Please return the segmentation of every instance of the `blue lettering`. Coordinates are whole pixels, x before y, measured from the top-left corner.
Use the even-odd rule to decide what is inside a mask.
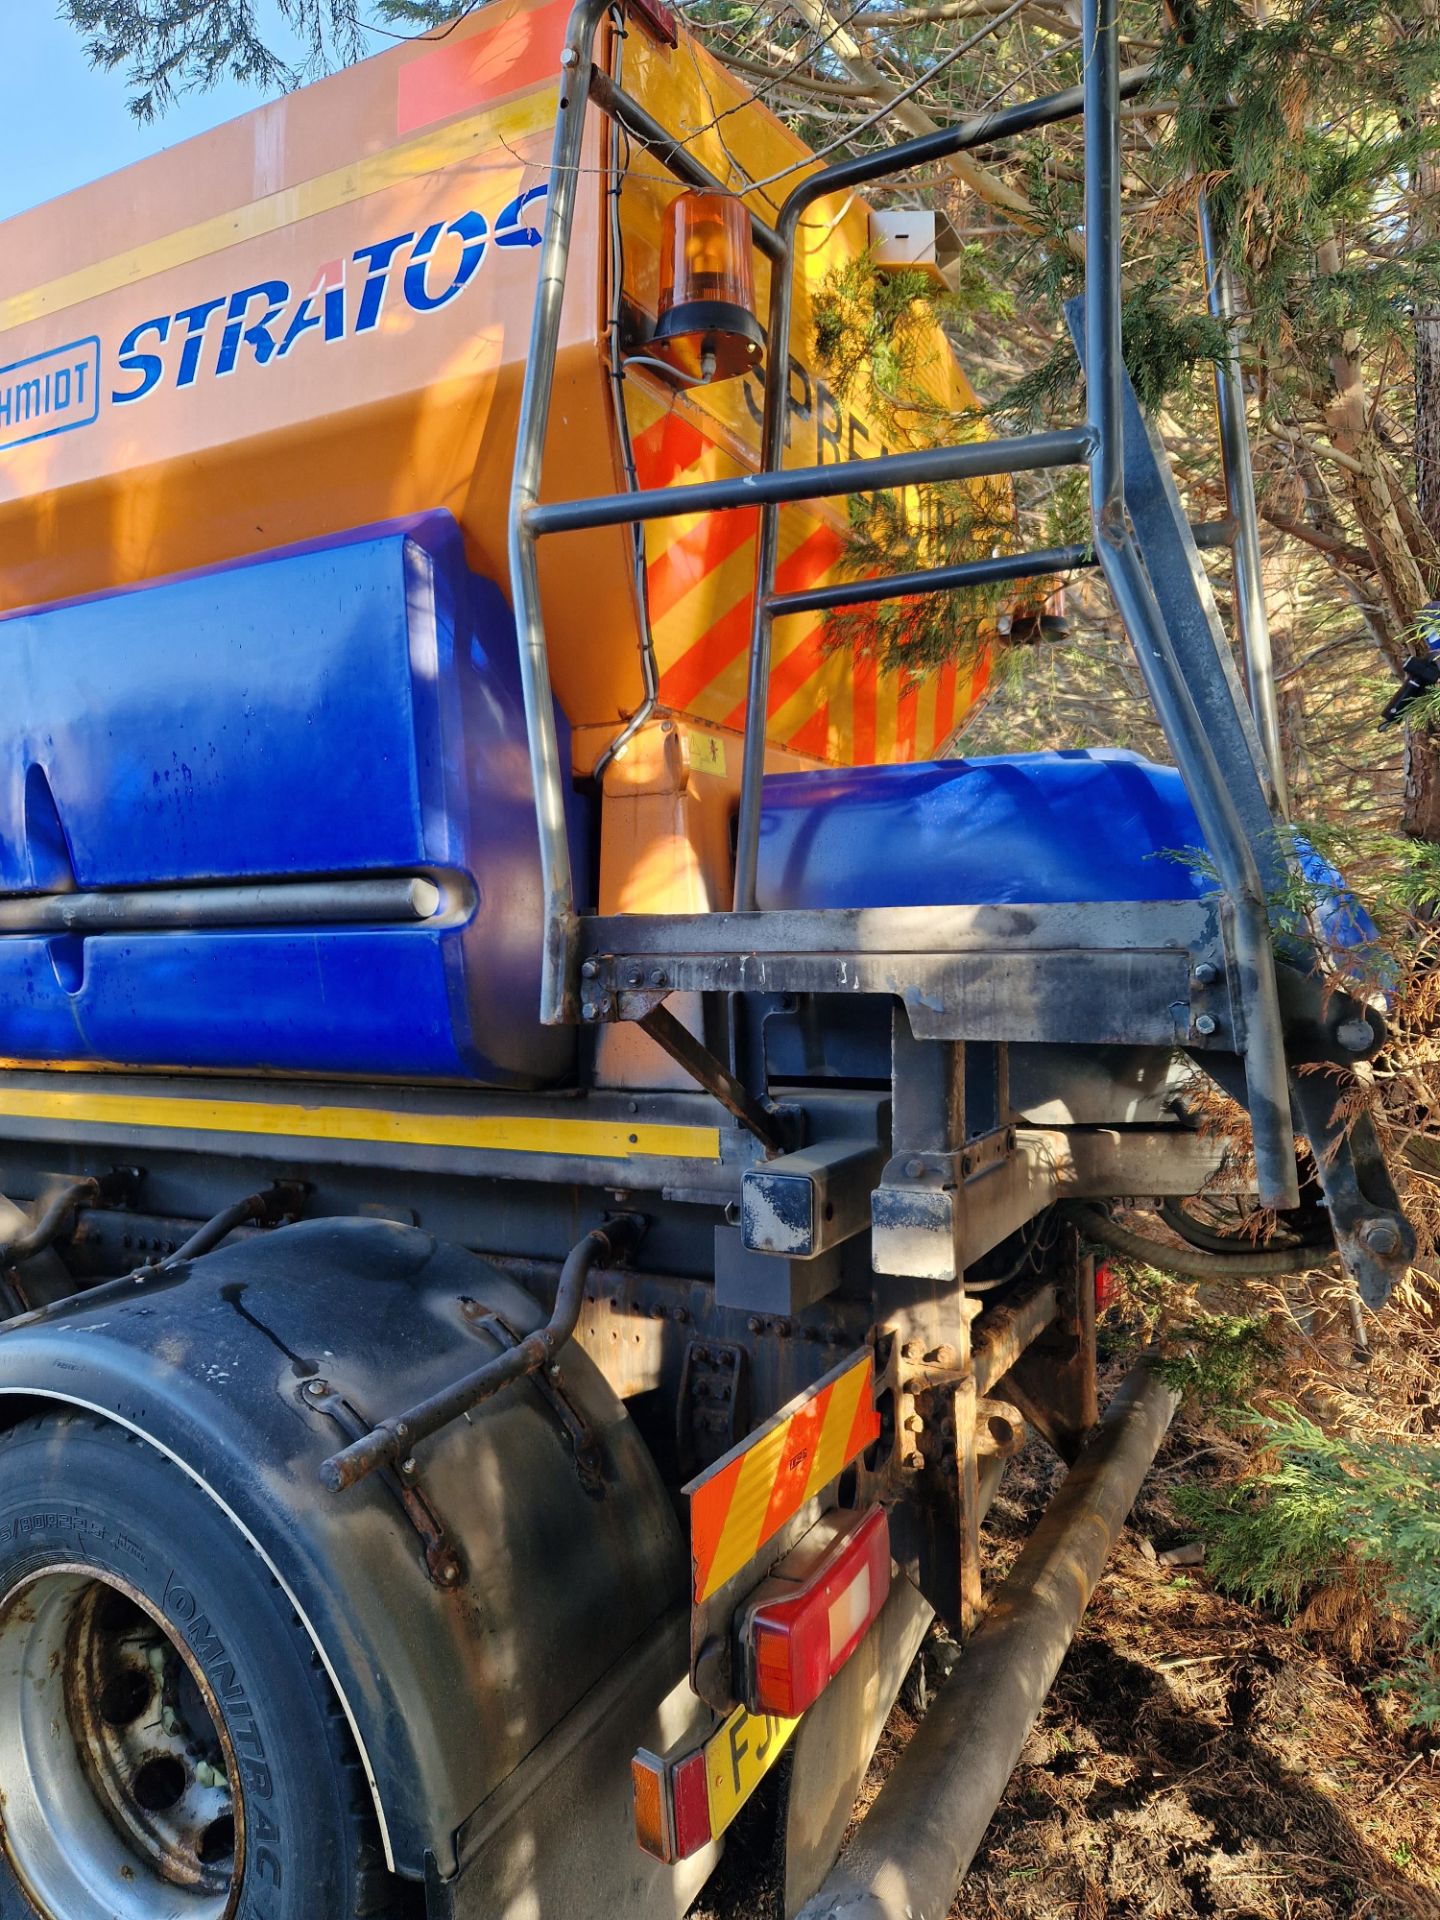
[[[315,308],[315,295],[305,296],[293,316],[278,350],[278,357],[283,358],[287,356],[296,342],[307,332],[321,326],[321,315]]]
[[[358,248],[353,256],[358,263],[369,263],[370,271],[364,285],[355,330],[356,335],[373,330],[378,326],[387,292],[390,268],[398,251],[415,237],[411,231],[390,239]]]
[[[406,301],[413,310],[427,312],[443,307],[459,295],[476,272],[484,256],[488,235],[487,223],[481,214],[471,211],[463,214],[445,226],[438,223],[426,229],[413,250],[411,262],[403,277]],[[432,295],[427,287],[427,271],[434,247],[443,234],[453,234],[463,241],[461,256],[450,284],[440,294]]]
[[[226,325],[221,339],[216,368],[217,377],[230,374],[234,369],[242,341],[250,346],[259,365],[266,365],[278,349],[269,329],[290,298],[290,287],[285,281],[272,280],[238,291],[230,298]],[[258,300],[265,302],[265,311],[254,324],[247,325],[247,315],[251,304]]]
[[[521,225],[521,215],[532,203],[545,200],[548,195],[548,183],[543,183],[518,194],[502,211],[496,221],[494,234],[495,244],[500,248],[540,246],[543,236],[542,232],[529,224]]]
[[[224,296],[176,313],[175,320],[187,322],[187,329],[176,384],[178,388],[187,388],[195,382],[210,317],[225,306]]]
[[[325,338],[327,342],[344,340],[346,328],[345,290],[343,286],[326,289],[325,297]]]
[[[12,406],[11,389],[7,387],[0,390],[0,426],[8,427],[12,421]]]
[[[54,377],[54,404],[57,411],[62,411],[68,408],[71,402],[71,374],[69,368],[58,370]]]
[[[77,362],[75,370],[77,377],[77,403],[81,405],[85,404],[85,382],[87,367],[85,362]],[[97,354],[97,369],[98,367],[98,352]]]
[[[122,343],[118,359],[121,374],[139,374],[139,385],[128,391],[116,389],[112,397],[117,404],[137,401],[149,395],[164,374],[164,360],[157,354],[138,352],[139,342],[148,334],[154,333],[157,344],[163,345],[169,336],[172,318],[167,315],[141,323],[129,332]]]

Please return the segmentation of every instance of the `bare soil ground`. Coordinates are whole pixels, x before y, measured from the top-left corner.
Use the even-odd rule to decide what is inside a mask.
[[[1178,1426],[1144,1490],[952,1913],[952,1920],[1193,1920],[1440,1920],[1440,1744],[1407,1728],[1401,1709],[1375,1685],[1384,1674],[1348,1662],[1327,1643],[1214,1592],[1201,1569],[1168,1570],[1151,1556],[1184,1535],[1167,1497],[1177,1479],[1209,1471],[1205,1432]],[[759,1818],[740,1833],[696,1920],[780,1920],[771,1838]],[[1059,1474],[1034,1442],[1012,1469],[988,1528],[997,1572],[1020,1546]],[[915,1675],[891,1718],[857,1811],[862,1813],[914,1729]],[[945,1652],[932,1641],[921,1660],[933,1674]]]

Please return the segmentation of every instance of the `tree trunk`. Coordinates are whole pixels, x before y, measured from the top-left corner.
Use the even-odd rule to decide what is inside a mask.
[[[1418,308],[1415,318],[1415,446],[1417,502],[1420,518],[1430,540],[1432,552],[1440,552],[1440,311]],[[1440,729],[1430,724],[1406,727],[1405,778],[1402,826],[1407,835],[1440,843]],[[1416,240],[1429,240],[1428,198],[1440,189],[1440,167],[1428,161],[1417,170]],[[1430,591],[1434,594],[1437,584],[1433,562],[1428,566]]]

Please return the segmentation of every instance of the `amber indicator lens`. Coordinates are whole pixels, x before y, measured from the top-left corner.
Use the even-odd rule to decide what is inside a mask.
[[[680,193],[666,208],[662,232],[659,317],[649,350],[695,381],[733,378],[759,365],[765,340],[756,315],[756,297],[749,215],[742,201],[725,194],[688,191]]]

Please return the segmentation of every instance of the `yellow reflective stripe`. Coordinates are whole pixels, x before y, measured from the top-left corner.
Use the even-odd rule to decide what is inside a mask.
[[[791,1438],[791,1423],[787,1420],[761,1439],[744,1456],[706,1585],[707,1597],[756,1557],[775,1484],[777,1470]]]
[[[807,1500],[815,1496],[840,1474],[848,1463],[848,1447],[862,1393],[870,1391],[872,1371],[868,1359],[853,1367],[836,1381],[817,1442],[803,1497]]]
[[[427,132],[394,147],[90,265],[0,302],[0,332],[104,295],[414,179],[477,158],[477,150],[491,145],[501,150],[495,163],[516,171],[524,164],[519,155],[505,150],[512,142],[554,126],[555,90],[542,87],[507,104]]]
[[[364,1107],[320,1106],[218,1099],[7,1088],[0,1092],[0,1118],[54,1120],[83,1124],[372,1142],[492,1151],[627,1159],[651,1156],[719,1160],[720,1130],[709,1127],[524,1116],[434,1115]]]

